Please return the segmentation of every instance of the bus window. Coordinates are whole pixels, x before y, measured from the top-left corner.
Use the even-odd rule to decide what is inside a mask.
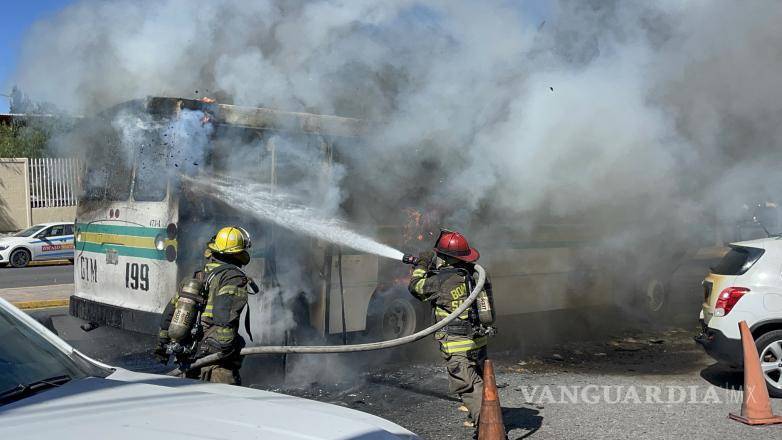
[[[84,198],[92,200],[125,201],[129,199],[130,191],[130,186],[131,170],[122,161],[102,168],[100,162],[91,164],[88,168],[84,181],[85,188]]]
[[[165,151],[161,145],[153,143],[148,145],[142,145],[138,150],[136,165],[136,173],[133,188],[133,198],[137,201],[162,201],[166,197],[166,193],[168,180],[167,176]]]

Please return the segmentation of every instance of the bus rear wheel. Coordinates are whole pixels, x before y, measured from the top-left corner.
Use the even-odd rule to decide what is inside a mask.
[[[424,321],[424,314],[422,310],[422,306],[403,289],[393,289],[393,291],[376,294],[370,304],[367,319],[367,329],[370,336],[376,340],[390,340],[406,336],[414,333],[420,328]]]
[[[9,260],[11,266],[17,268],[21,268],[27,266],[31,259],[31,255],[29,251],[25,249],[18,249],[13,251],[10,255]]]

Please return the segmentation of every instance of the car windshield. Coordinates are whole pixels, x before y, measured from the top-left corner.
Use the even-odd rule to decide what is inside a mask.
[[[13,235],[16,237],[29,237],[33,235],[45,226],[42,225],[36,225],[15,234]]]
[[[106,377],[111,371],[93,364],[75,353],[68,355],[54,345],[4,308],[0,307],[0,366],[0,395],[7,394],[16,389],[36,383],[50,381],[54,378],[77,379],[91,376]]]

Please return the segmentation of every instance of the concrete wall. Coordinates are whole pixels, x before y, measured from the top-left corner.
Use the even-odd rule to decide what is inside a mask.
[[[0,159],[0,232],[7,232],[23,229],[31,225],[32,217],[30,202],[29,183],[29,174],[28,159]]]
[[[69,206],[67,207],[37,208],[32,208],[32,223],[37,224],[41,223],[62,221],[73,222],[76,216],[76,206]]]

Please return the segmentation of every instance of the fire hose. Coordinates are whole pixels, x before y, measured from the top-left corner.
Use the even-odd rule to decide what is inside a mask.
[[[485,270],[477,264],[473,266],[478,275],[475,285],[467,299],[457,308],[446,317],[433,325],[418,332],[402,337],[391,340],[360,344],[329,346],[258,346],[242,348],[239,355],[282,354],[290,354],[294,353],[307,354],[342,353],[369,351],[385,349],[396,347],[417,341],[438,331],[457,318],[473,304],[482,290],[485,282],[486,276]],[[225,355],[218,352],[198,359],[186,367],[187,371],[210,365],[219,362]],[[167,373],[171,376],[177,376],[183,372],[179,369]]]

